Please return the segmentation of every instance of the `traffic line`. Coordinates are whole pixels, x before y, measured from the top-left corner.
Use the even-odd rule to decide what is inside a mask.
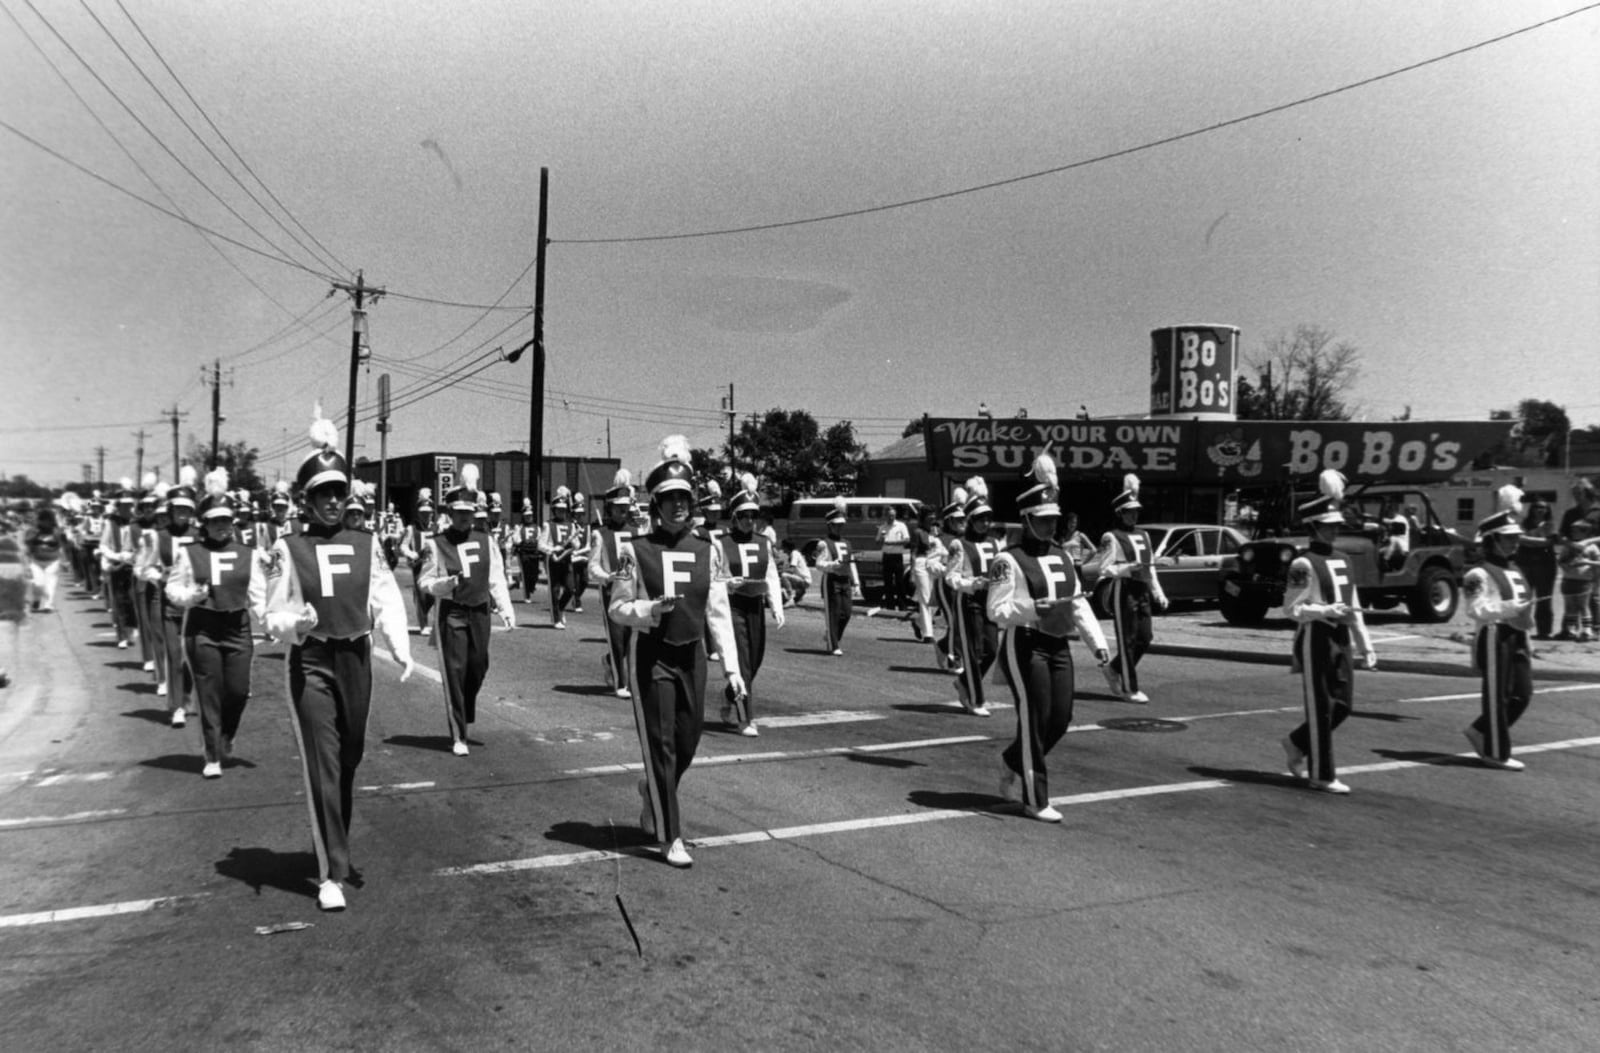
[[[0,916],[0,928],[12,928],[146,912],[203,898],[203,894],[194,896],[166,897],[14,915]]]
[[[0,828],[8,828],[33,825],[42,825],[79,822],[125,814],[127,809],[116,809],[81,812],[58,816],[42,816],[5,819],[0,819]]]
[[[414,673],[442,684],[442,675],[437,671],[417,661],[413,655]],[[373,654],[397,666],[399,665],[387,651],[374,647]]]
[[[756,830],[692,839],[695,848],[736,846],[951,820],[1011,810],[1014,805],[991,809],[936,809],[765,830]],[[565,853],[439,869],[435,872],[436,877],[480,876],[573,866],[657,854],[655,849],[641,846],[627,849]],[[1229,788],[1238,784],[1228,780],[1206,779],[1051,797],[1052,806],[1070,808],[1123,800]],[[1405,760],[1341,767],[1340,775],[1388,772],[1430,766],[1430,761]],[[1566,750],[1600,745],[1599,736],[1516,747],[1517,754]],[[1478,756],[1473,752],[1439,755],[1471,759]]]
[[[437,784],[433,781],[360,786],[356,788],[361,792],[394,792],[435,788]]]
[[[888,714],[866,711],[821,711],[813,713],[785,716],[762,717],[759,722],[760,727],[785,728],[854,722],[883,720],[888,718]]]
[[[93,782],[102,781],[112,778],[117,773],[109,771],[97,771],[99,772],[75,773],[63,773],[50,775],[37,781],[34,787],[44,787],[76,782]]]
[[[744,753],[710,756],[702,754],[695,759],[695,767],[719,766],[734,764],[770,762],[856,754],[868,754],[940,747],[991,741],[993,736],[975,735],[855,746],[825,747],[803,750]],[[644,770],[642,761],[611,764],[564,770],[561,775],[578,776],[635,773]]]

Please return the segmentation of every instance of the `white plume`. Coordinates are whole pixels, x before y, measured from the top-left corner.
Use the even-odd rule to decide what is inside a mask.
[[[745,491],[753,494],[757,492],[757,488],[758,482],[754,474],[747,472],[740,475],[739,479],[741,488]]]
[[[571,492],[569,488],[565,485],[559,485],[556,490],[554,495],[556,499],[565,499],[570,500]]]
[[[432,498],[432,492],[430,487],[423,487],[419,489],[417,497],[417,504],[431,502]]]
[[[843,497],[835,497],[833,506],[835,512],[843,514],[847,512],[847,503]]]
[[[1499,489],[1497,493],[1498,509],[1503,512],[1510,512],[1519,516],[1523,515],[1523,491],[1513,484],[1506,484]]]
[[[319,401],[314,407],[314,418],[310,426],[309,435],[312,442],[319,450],[331,450],[338,446],[338,430],[331,420],[326,419],[323,415],[321,406]]]
[[[714,479],[709,479],[705,482],[704,487],[706,496],[710,498],[720,498],[722,495],[722,490],[720,484]]]
[[[147,491],[156,487],[159,477],[155,471],[146,471],[143,475],[141,481],[141,487]]]
[[[951,497],[951,503],[955,504],[958,508],[965,505],[969,498],[968,492],[962,486],[956,486],[952,492]]]
[[[1337,501],[1343,499],[1347,479],[1337,470],[1331,468],[1323,470],[1319,477],[1319,490],[1324,496]]]
[[[274,486],[274,490],[278,493],[287,496],[291,490],[291,485],[289,481],[285,479],[279,479]]]
[[[534,514],[534,508],[531,498],[525,498],[522,504],[522,514],[529,515]]]
[[[207,473],[204,485],[206,494],[224,494],[228,491],[230,481],[227,469],[221,466]],[[186,464],[185,469],[192,471]]]
[[[973,476],[967,480],[965,485],[971,496],[984,499],[987,499],[989,493],[987,484],[984,478],[977,476]]]
[[[194,487],[198,480],[198,473],[194,466],[186,463],[180,467],[178,476],[179,484],[183,486]]]
[[[1038,455],[1033,463],[1032,474],[1037,482],[1045,484],[1052,488],[1058,488],[1058,476],[1057,467],[1047,448]]]
[[[631,474],[627,468],[619,468],[615,474],[613,480],[613,488],[621,488],[631,486],[632,478]]]
[[[120,478],[120,487],[125,490],[133,490],[135,486],[133,479],[127,475]]]
[[[660,460],[665,461],[676,461],[686,464],[691,463],[690,447],[687,438],[682,435],[669,435],[662,440],[660,447]]]
[[[1123,484],[1124,490],[1129,492],[1136,497],[1139,493],[1141,484],[1139,477],[1133,473],[1127,473],[1124,477]]]
[[[160,482],[155,485],[153,493],[158,500],[165,500],[171,488],[171,484],[164,482]]]
[[[477,490],[481,475],[479,467],[474,463],[467,463],[460,468],[460,478],[463,487],[470,490]]]

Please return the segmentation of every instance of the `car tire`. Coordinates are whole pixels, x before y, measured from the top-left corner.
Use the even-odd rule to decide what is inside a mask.
[[[1456,612],[1459,600],[1459,588],[1455,576],[1448,568],[1440,566],[1428,566],[1422,571],[1417,585],[1405,602],[1413,621],[1421,623],[1439,623],[1448,622]]]
[[[1225,620],[1232,625],[1260,625],[1265,619],[1269,606],[1266,600],[1253,597],[1236,597],[1224,593],[1219,599],[1220,610]]]

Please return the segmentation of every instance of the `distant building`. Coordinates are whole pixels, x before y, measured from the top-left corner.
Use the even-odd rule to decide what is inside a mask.
[[[500,495],[508,518],[518,514],[528,490],[528,455],[519,451],[487,454],[451,451],[434,451],[390,458],[387,463],[387,499],[404,515],[414,506],[419,489],[430,488],[436,503],[442,499],[443,491],[456,484],[462,464],[476,463],[480,472],[479,489]],[[544,456],[542,497],[546,507],[538,510],[540,520],[545,519],[548,501],[557,486],[565,485],[574,492],[594,497],[609,488],[621,463],[619,459],[558,456]],[[376,484],[379,476],[380,461],[358,460],[354,473],[358,479]]]

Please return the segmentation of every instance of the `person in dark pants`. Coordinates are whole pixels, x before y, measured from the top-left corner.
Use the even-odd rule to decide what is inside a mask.
[[[1522,495],[1517,487],[1507,485],[1498,493],[1499,511],[1479,522],[1477,541],[1483,546],[1484,562],[1468,571],[1462,586],[1469,618],[1476,624],[1473,661],[1482,678],[1481,714],[1465,731],[1466,738],[1485,765],[1505,770],[1521,771],[1526,765],[1512,757],[1510,729],[1527,709],[1532,697],[1531,653],[1527,635],[1533,624],[1534,594],[1530,583],[1511,561],[1518,552],[1524,529],[1516,522]]]
[[[990,567],[1000,547],[990,535],[992,509],[987,501],[988,489],[984,478],[974,477],[967,480],[965,492],[969,495],[964,506],[965,532],[952,546],[945,581],[957,598],[952,624],[955,643],[951,652],[957,656],[956,687],[958,702],[970,715],[990,717],[985,695],[985,680],[998,655],[998,628],[988,615],[987,600]]]
[[[475,722],[476,701],[489,667],[490,615],[498,615],[508,631],[516,626],[499,546],[488,532],[473,525],[483,495],[476,489],[480,474],[475,464],[466,464],[461,469],[461,485],[445,494],[451,527],[428,540],[429,549],[419,585],[437,601],[437,631],[433,640],[439,651],[447,720],[455,756],[468,756],[468,727]]]
[[[620,565],[621,546],[633,536],[631,513],[633,494],[630,471],[620,468],[614,477],[612,486],[604,495],[603,522],[593,530],[588,563],[588,579],[599,588],[602,602],[601,620],[607,649],[603,657],[603,668],[606,685],[619,698],[632,698],[627,668],[631,629],[613,620],[609,609]]]
[[[721,716],[724,723],[737,728],[742,735],[753,737],[759,734],[753,719],[753,685],[763,663],[766,644],[765,610],[772,609],[776,629],[785,625],[777,558],[769,537],[755,530],[760,501],[755,477],[747,473],[740,478],[742,489],[729,500],[732,527],[717,540],[731,579],[727,585],[738,668],[744,680],[744,692],[733,692],[731,684],[726,690]]]
[[[145,543],[137,570],[138,576],[157,589],[156,618],[159,626],[157,656],[158,696],[167,697],[172,727],[183,727],[193,704],[193,675],[185,659],[184,608],[167,598],[166,588],[172,579],[177,553],[199,537],[192,522],[196,506],[195,468],[184,464],[180,470],[180,483],[165,491],[166,525],[145,535]]]
[[[860,582],[850,543],[842,537],[842,529],[847,517],[845,500],[839,498],[826,518],[827,537],[819,540],[815,554],[814,565],[821,575],[820,592],[823,604],[824,648],[833,655],[842,656],[842,637],[851,617],[853,598],[861,593]]]
[[[157,475],[152,471],[145,473],[141,480],[142,488],[137,492],[132,533],[134,543],[133,576],[133,597],[144,672],[157,673],[160,623],[159,618],[159,592],[157,587],[139,576],[139,560],[148,542],[148,536],[158,529],[157,510],[160,499],[157,489],[159,482]]]
[[[906,554],[911,540],[909,527],[898,518],[897,508],[889,505],[885,510],[885,519],[877,531],[877,539],[881,546],[883,583],[883,608],[892,611],[903,610],[906,604]]]
[[[1307,779],[1310,788],[1333,794],[1349,794],[1349,787],[1336,777],[1331,734],[1349,715],[1353,707],[1354,661],[1358,655],[1368,670],[1376,667],[1376,656],[1367,632],[1349,563],[1332,548],[1344,515],[1340,509],[1344,488],[1343,476],[1329,468],[1320,477],[1321,496],[1301,505],[1298,511],[1310,534],[1310,549],[1290,564],[1284,607],[1297,626],[1293,667],[1302,677],[1306,720],[1282,741],[1290,775]]]
[[[350,827],[356,771],[362,759],[372,686],[371,635],[376,631],[401,667],[400,678],[403,683],[413,673],[405,604],[374,535],[342,526],[343,505],[349,484],[347,465],[335,448],[338,434],[330,421],[317,419],[310,434],[319,449],[302,463],[296,479],[308,513],[302,531],[281,536],[274,549],[282,572],[268,594],[267,623],[268,633],[288,646],[288,679],[296,743],[304,768],[314,850],[318,867],[318,906],[325,911],[345,909],[344,882],[350,877]]]
[[[399,555],[407,561],[412,578],[413,601],[417,616],[420,636],[430,636],[434,597],[423,589],[420,584],[429,549],[428,542],[433,535],[435,524],[435,509],[430,488],[421,488],[418,494],[412,525],[403,532],[399,547]]]
[[[1153,610],[1166,610],[1168,604],[1153,563],[1153,547],[1147,533],[1138,526],[1140,480],[1131,472],[1124,477],[1124,488],[1111,503],[1118,522],[1103,538],[1100,551],[1101,575],[1112,580],[1109,602],[1117,645],[1117,656],[1103,669],[1112,693],[1128,702],[1145,703],[1150,699],[1140,688],[1137,676],[1137,664],[1153,641]]]
[[[933,613],[936,603],[935,590],[942,563],[943,546],[938,536],[937,511],[931,507],[924,507],[920,513],[918,521],[911,531],[912,580],[913,637],[920,642],[933,643]]]
[[[1070,650],[1070,636],[1074,627],[1102,665],[1109,661],[1109,652],[1097,621],[1077,579],[1072,559],[1054,539],[1060,512],[1056,465],[1048,454],[1038,456],[1031,475],[1036,484],[1018,496],[1018,506],[1024,519],[1020,546],[998,553],[993,564],[987,599],[988,617],[1001,628],[1000,662],[1018,716],[1017,735],[1001,755],[1001,797],[1022,803],[1025,816],[1046,822],[1059,822],[1063,816],[1050,804],[1045,757],[1067,731],[1073,714],[1075,672]]]
[[[947,579],[948,570],[961,558],[961,541],[966,525],[965,507],[968,497],[964,487],[955,487],[950,500],[942,509],[942,533],[937,536],[929,557],[929,570],[933,579],[934,595],[944,623],[944,632],[935,642],[935,663],[938,669],[960,676],[964,668],[960,651],[960,595]]]
[[[657,520],[653,529],[624,543],[610,607],[613,619],[634,629],[629,665],[635,717],[646,775],[639,781],[643,805],[640,821],[646,836],[656,838],[667,864],[681,868],[693,865],[683,836],[677,789],[697,750],[703,726],[707,662],[704,640],[708,625],[721,653],[726,686],[736,693],[745,692],[729,614],[726,571],[719,546],[691,529],[694,489],[689,445],[683,436],[669,436],[661,445],[661,459],[644,480]]]
[[[204,779],[220,778],[224,762],[231,757],[242,716],[251,693],[252,626],[265,620],[266,577],[253,548],[237,537],[234,521],[238,502],[227,492],[228,472],[221,467],[205,476],[205,494],[198,506],[201,535],[194,544],[177,548],[172,574],[165,591],[169,602],[185,611],[181,629],[187,665],[191,671],[201,722]]]
[[[136,579],[133,574],[138,548],[138,529],[133,519],[135,499],[131,480],[124,479],[104,523],[100,548],[104,581],[119,649],[129,649],[138,630]]]
[[[572,558],[578,538],[578,530],[571,517],[571,490],[563,485],[557,487],[551,503],[551,518],[541,540],[547,558],[546,573],[551,599],[552,626],[563,631],[566,627],[564,615],[575,594],[572,581]]]
[[[1558,551],[1560,538],[1555,529],[1550,505],[1541,499],[1530,503],[1526,517],[1521,525],[1522,532],[1512,561],[1526,580],[1534,601],[1533,622],[1536,639],[1549,639],[1554,632],[1554,596],[1557,586]]]
[[[525,603],[531,603],[540,578],[540,569],[543,561],[542,536],[536,520],[536,515],[532,499],[524,498],[519,524],[512,530],[511,543],[520,571],[520,581]]]

